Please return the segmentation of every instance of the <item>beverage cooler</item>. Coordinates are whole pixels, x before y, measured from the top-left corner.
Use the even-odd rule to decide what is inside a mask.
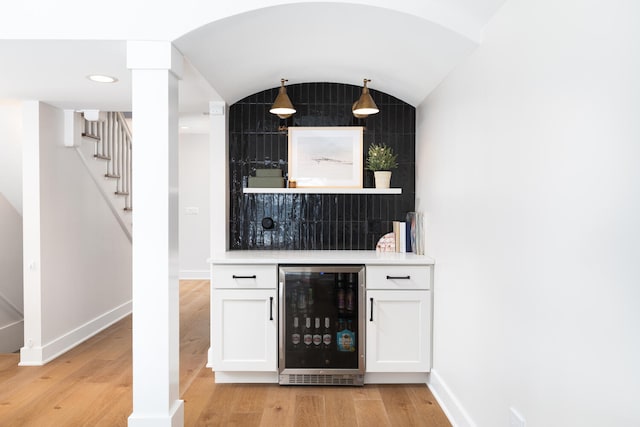
[[[365,271],[363,265],[311,266],[294,266],[280,265],[279,270],[279,383],[285,385],[364,385],[364,351]]]

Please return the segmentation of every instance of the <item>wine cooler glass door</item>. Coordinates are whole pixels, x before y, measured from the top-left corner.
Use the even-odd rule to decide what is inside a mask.
[[[280,278],[279,359],[280,382],[284,384],[311,383],[333,384],[338,383],[357,385],[362,382],[364,371],[364,266],[301,266],[280,266],[279,273]]]

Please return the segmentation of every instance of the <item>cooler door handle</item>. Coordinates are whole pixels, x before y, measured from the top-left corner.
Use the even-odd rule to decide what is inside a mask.
[[[271,297],[270,298],[270,318],[269,320],[273,321],[273,299],[275,298]]]
[[[372,322],[373,320],[373,303],[374,299],[372,296],[370,299],[370,317],[369,321]]]
[[[405,276],[391,276],[387,275],[386,278],[388,280],[410,280],[411,277],[409,275]]]
[[[232,277],[234,279],[256,279],[257,277],[256,275],[246,276],[239,276],[234,274]]]

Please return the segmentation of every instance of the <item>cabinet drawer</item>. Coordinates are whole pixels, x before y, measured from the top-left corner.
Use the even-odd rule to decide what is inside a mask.
[[[386,289],[390,290],[401,289],[430,289],[431,274],[429,266],[420,266],[410,265],[406,266],[366,266],[366,289]]]
[[[243,289],[254,289],[258,288],[273,289],[277,288],[277,269],[276,265],[263,265],[245,264],[243,265],[214,265],[212,269],[212,282],[214,288]]]

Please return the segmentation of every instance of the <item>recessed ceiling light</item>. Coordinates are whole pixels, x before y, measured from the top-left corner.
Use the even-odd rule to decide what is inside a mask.
[[[95,82],[104,83],[114,83],[118,81],[118,79],[117,78],[105,75],[101,75],[95,74],[97,75],[91,75],[87,76],[88,79]]]

